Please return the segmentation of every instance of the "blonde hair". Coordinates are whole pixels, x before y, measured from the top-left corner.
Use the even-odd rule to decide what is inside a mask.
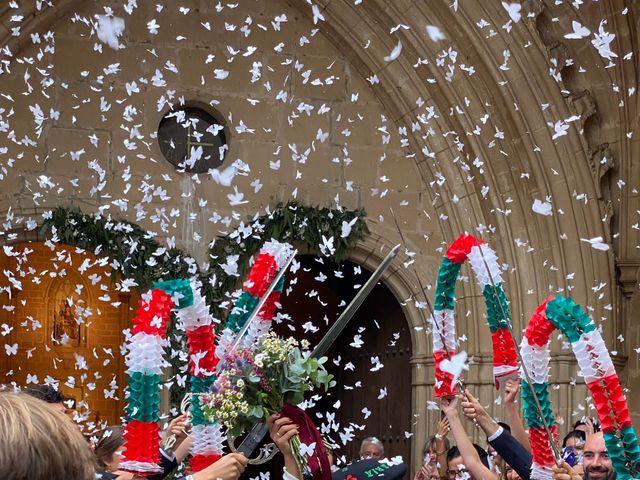
[[[92,453],[89,446],[75,424],[62,413],[51,408],[44,402],[25,394],[0,391],[0,466],[0,477],[4,480],[95,480],[95,466]]]

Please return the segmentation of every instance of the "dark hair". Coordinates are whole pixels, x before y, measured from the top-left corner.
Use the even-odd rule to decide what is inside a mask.
[[[473,445],[477,452],[483,465],[489,469],[490,469],[488,459],[488,455],[486,451],[475,443]],[[446,456],[447,463],[453,459],[462,456],[457,446],[452,446],[447,452],[447,458]]]
[[[25,389],[24,393],[31,396],[41,400],[49,404],[53,404],[62,403],[67,400],[62,393],[57,390],[49,385],[40,385],[30,388]]]
[[[423,456],[430,450],[437,452],[436,443],[437,438],[436,440],[435,434],[434,436],[430,437],[424,445],[422,450]],[[442,437],[442,439],[444,446],[444,450],[447,451],[450,449],[450,445],[449,441],[446,437]]]
[[[474,443],[472,448],[475,448],[478,453],[480,460],[484,466],[490,469],[489,464],[489,456],[485,450],[481,446]],[[461,457],[462,455],[459,449],[455,445],[447,451],[447,464],[452,460],[457,457]]]
[[[510,433],[511,433],[511,429],[510,425],[504,422],[497,422],[499,426],[504,427],[502,428]]]
[[[490,467],[488,459],[488,453],[483,448],[478,445],[474,443],[473,445],[477,452],[483,465],[489,469],[490,469]]]
[[[101,437],[98,441],[95,446],[94,452],[97,464],[99,469],[106,469],[107,465],[107,462],[111,461],[114,454],[125,442],[123,434],[123,428],[120,426],[109,426],[103,433]]]
[[[461,456],[460,452],[457,446],[453,445],[455,446],[450,447],[447,452],[446,459],[447,463],[453,459],[457,457]]]
[[[579,441],[584,442],[586,441],[586,433],[580,430],[574,430],[572,431],[571,431],[564,437],[562,445],[563,448],[566,447],[566,444],[569,439],[574,438]]]
[[[595,432],[599,432],[601,428],[600,429],[600,425],[597,420],[598,419],[592,419],[593,431]],[[583,420],[579,420],[575,422],[573,426],[573,430],[576,430],[578,426],[585,425],[588,423],[584,420],[585,416],[584,418],[583,416]]]

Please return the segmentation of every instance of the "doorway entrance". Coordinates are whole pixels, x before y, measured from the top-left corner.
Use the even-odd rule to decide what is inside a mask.
[[[392,293],[384,284],[378,283],[328,353],[329,363],[328,369],[334,374],[337,384],[331,392],[323,395],[309,413],[323,431],[338,447],[335,453],[339,463],[347,463],[359,458],[360,443],[365,437],[374,436],[383,443],[386,457],[401,455],[407,464],[411,464],[411,372],[410,362],[411,350],[411,338],[408,324],[400,305]],[[280,335],[309,339],[313,346],[323,336],[372,273],[349,260],[340,266],[311,255],[303,255],[296,258],[300,267],[287,281],[288,293],[281,297],[283,320],[273,328]]]

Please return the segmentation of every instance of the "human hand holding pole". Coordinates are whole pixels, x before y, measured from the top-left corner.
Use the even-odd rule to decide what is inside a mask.
[[[460,421],[457,410],[458,398],[454,396],[441,397],[441,409],[445,414],[448,421],[457,446],[463,459],[464,463],[471,474],[472,478],[481,478],[487,480],[498,480],[498,477],[482,463],[477,452]]]
[[[519,391],[520,385],[519,381],[511,379],[508,379],[505,384],[503,400],[505,406],[508,423],[511,427],[511,435],[530,452],[531,450],[530,442],[524,426],[523,420],[520,414],[519,408],[515,402]]]
[[[555,465],[552,467],[553,471],[553,480],[582,480],[582,476],[580,475],[570,466],[563,460],[562,460],[559,465]]]
[[[461,397],[461,408],[462,406],[464,416],[478,425],[488,437],[492,436],[498,430],[499,426],[488,413],[476,398],[466,389]]]

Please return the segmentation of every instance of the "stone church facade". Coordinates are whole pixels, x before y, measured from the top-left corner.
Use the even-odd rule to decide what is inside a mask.
[[[426,408],[434,390],[430,339],[423,332],[426,313],[411,300],[422,296],[413,267],[425,284],[434,284],[443,249],[463,231],[483,235],[507,266],[504,275],[515,331],[521,333],[535,307],[551,293],[568,292],[600,324],[623,384],[635,425],[640,424],[638,347],[640,343],[638,273],[640,266],[640,133],[638,129],[638,4],[616,0],[586,2],[580,7],[539,0],[522,1],[522,19],[515,23],[497,1],[315,0],[316,10],[303,0],[239,0],[236,4],[194,0],[177,3],[131,2],[60,0],[53,7],[45,2],[10,2],[0,7],[0,227],[0,243],[20,251],[27,240],[41,242],[30,225],[55,206],[67,205],[132,221],[205,261],[208,241],[249,215],[292,197],[308,205],[365,208],[370,234],[352,251],[349,260],[373,271],[389,248],[401,241],[393,217],[398,221],[407,245],[384,282],[402,308],[410,336],[411,408],[410,450],[414,466],[439,414]],[[158,129],[167,112],[182,105],[207,111],[223,125],[228,149],[222,169],[238,159],[245,164],[229,188],[206,175],[178,172],[161,152]],[[457,286],[457,329],[468,337],[463,346],[475,359],[466,381],[499,416],[501,407],[493,405],[490,342],[481,292],[472,279]],[[553,404],[568,423],[574,410],[587,406],[587,392],[577,374],[574,356],[558,342],[552,343]],[[27,315],[54,316],[34,299],[26,302],[41,311],[1,310],[0,322],[16,327],[4,341],[27,345],[17,356],[0,356],[1,383],[26,380],[26,349],[44,343],[19,325]],[[88,360],[93,349],[108,345],[117,357],[119,341],[112,333],[130,320],[131,311],[105,306],[94,323],[111,326],[80,337]],[[601,18],[616,36],[612,46],[619,56],[610,63],[585,41],[564,38],[573,19],[596,31]],[[97,39],[95,17],[110,11],[126,22],[117,51]],[[115,358],[99,382],[101,392],[122,367]],[[552,203],[553,215],[540,215],[530,208],[536,199]],[[4,254],[0,259],[1,270],[16,269],[16,259]],[[436,24],[445,38],[433,42],[424,29]],[[611,248],[598,251],[584,240],[599,237]],[[87,284],[87,303],[104,293]],[[46,257],[46,244],[36,242],[34,258]],[[62,364],[73,370],[74,356],[65,352]],[[400,41],[403,52],[394,60],[387,58]],[[118,298],[105,274],[105,288]],[[564,121],[569,129],[557,137]],[[45,289],[33,296],[47,298]]]

